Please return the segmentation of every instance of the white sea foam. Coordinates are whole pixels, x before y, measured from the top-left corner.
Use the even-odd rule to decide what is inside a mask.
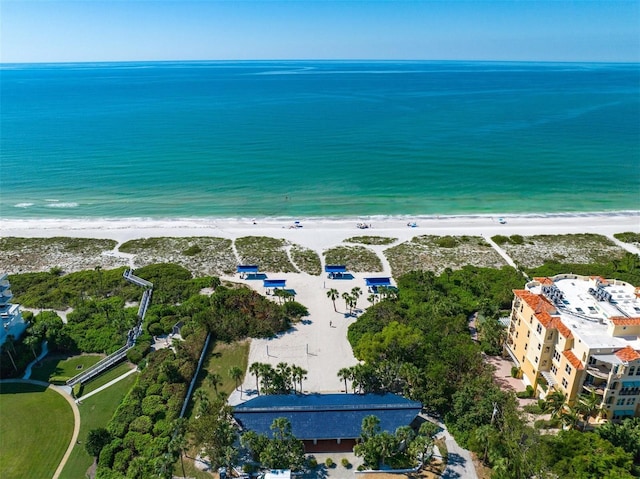
[[[22,202],[14,205],[14,207],[19,208],[26,208],[30,207],[34,205],[34,203],[28,202]]]
[[[55,202],[51,202],[46,205],[47,207],[54,208],[75,208],[79,206],[80,205],[76,202],[59,202],[57,199]]]

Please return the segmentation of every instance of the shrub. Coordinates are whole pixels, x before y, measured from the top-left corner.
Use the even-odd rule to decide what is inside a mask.
[[[341,462],[342,466],[348,469],[352,467],[351,464],[347,458],[342,458]]]
[[[515,244],[519,245],[524,243],[524,238],[520,235],[511,235],[510,237],[510,241],[514,244]]]
[[[330,457],[326,459],[325,463],[326,467],[331,468],[335,465],[333,460]]]
[[[444,248],[454,248],[459,244],[459,240],[456,238],[452,236],[444,236],[442,237],[437,239],[436,242],[437,246]]]
[[[200,246],[196,244],[192,245],[183,251],[183,254],[187,256],[193,256],[201,252],[202,252],[202,250]]]
[[[511,376],[514,378],[518,378],[520,371],[518,367],[516,366],[512,366],[511,369]]]
[[[317,460],[314,456],[310,456],[307,460],[307,464],[310,469],[314,469],[316,468],[318,464]]]
[[[491,238],[497,245],[502,245],[509,242],[510,241],[509,238],[503,235],[496,235]]]

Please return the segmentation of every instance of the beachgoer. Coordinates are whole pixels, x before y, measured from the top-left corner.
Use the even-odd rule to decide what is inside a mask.
[[[330,327],[332,327],[332,321],[330,321]]]

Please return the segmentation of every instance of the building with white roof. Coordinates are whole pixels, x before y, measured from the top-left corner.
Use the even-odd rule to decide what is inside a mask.
[[[0,318],[2,321],[2,326],[0,329],[0,345],[4,344],[8,336],[10,335],[17,339],[21,336],[27,326],[22,317],[19,305],[10,303],[13,297],[8,279],[8,275],[4,273],[0,273]]]
[[[548,278],[537,278],[526,284],[524,290],[515,290],[506,343],[506,350],[522,371],[524,381],[533,386],[542,398],[552,389],[565,391],[571,404],[579,394],[593,392],[599,396],[607,417],[611,419],[640,415],[640,289],[625,282],[601,278],[563,274]]]

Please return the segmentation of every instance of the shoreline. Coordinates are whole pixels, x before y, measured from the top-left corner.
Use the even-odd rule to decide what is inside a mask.
[[[381,236],[394,237],[403,242],[419,235],[486,236],[519,234],[525,236],[548,234],[563,234],[592,233],[610,236],[616,233],[629,231],[640,232],[640,211],[621,211],[617,212],[597,213],[504,215],[505,225],[499,222],[500,215],[465,215],[328,218],[255,218],[255,225],[253,218],[184,218],[162,219],[141,218],[67,219],[0,219],[0,237],[72,237],[113,239],[120,243],[133,239],[153,237],[186,237],[207,236],[233,239],[251,235],[283,238],[317,250],[333,246],[353,236]],[[372,226],[366,229],[357,228],[358,222]],[[300,221],[301,227],[294,229],[294,221]],[[415,222],[417,227],[408,227],[408,222]]]

